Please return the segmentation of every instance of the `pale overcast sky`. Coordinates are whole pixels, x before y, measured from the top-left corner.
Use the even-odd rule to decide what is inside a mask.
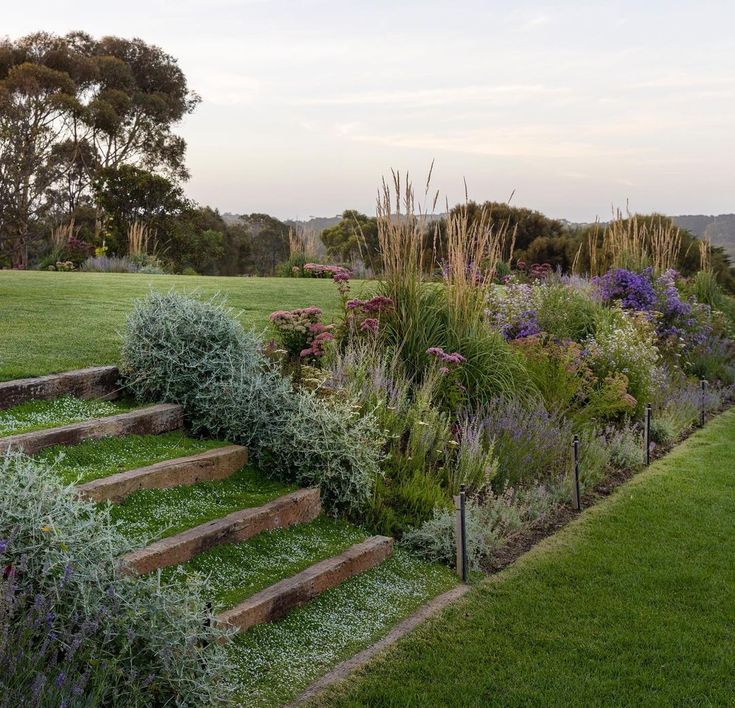
[[[174,55],[203,102],[179,129],[188,141],[189,196],[226,212],[267,212],[282,218],[332,215],[350,207],[373,213],[377,184],[393,168],[411,171],[421,183],[433,157],[436,161],[434,184],[451,203],[462,198],[465,177],[471,198],[505,200],[515,188],[514,205],[534,207],[552,216],[584,221],[608,216],[611,204],[670,214],[735,212],[735,3],[731,1],[504,2],[471,0],[128,0],[124,2],[39,0],[3,2],[0,13],[0,34],[16,37],[39,29],[59,33],[79,29],[97,35],[139,36]]]

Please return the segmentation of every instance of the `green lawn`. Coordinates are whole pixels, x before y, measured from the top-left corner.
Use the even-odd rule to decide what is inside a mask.
[[[241,310],[243,323],[260,331],[267,327],[269,314],[275,310],[314,305],[321,307],[327,317],[335,316],[339,303],[334,285],[330,280],[277,278],[242,278],[116,274],[0,271],[0,381],[29,376],[34,376],[93,365],[116,363],[119,350],[119,334],[134,299],[146,295],[150,288],[166,291],[172,288],[185,292],[197,291],[203,295],[224,294],[233,308]],[[359,283],[353,286],[357,295],[364,286]]]
[[[734,705],[735,697],[735,411],[730,410],[605,501],[587,511],[562,532],[542,543],[509,569],[480,583],[466,598],[405,639],[356,678],[322,696],[318,704],[336,706],[461,706]]]

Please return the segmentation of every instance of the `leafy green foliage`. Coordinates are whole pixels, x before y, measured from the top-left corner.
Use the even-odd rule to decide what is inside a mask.
[[[323,230],[321,236],[322,241],[326,245],[328,254],[332,257],[342,261],[349,262],[359,258],[374,268],[379,265],[378,226],[376,218],[367,216],[355,210],[345,210],[339,223]]]
[[[596,318],[602,306],[585,293],[579,290],[561,285],[549,285],[536,289],[537,322],[542,331],[563,340],[571,340],[575,342],[582,342],[587,337],[594,334],[596,327]]]

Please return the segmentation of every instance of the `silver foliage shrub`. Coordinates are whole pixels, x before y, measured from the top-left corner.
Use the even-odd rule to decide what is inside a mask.
[[[375,433],[377,426],[370,416],[356,417],[349,403],[325,402],[308,393],[292,391],[291,380],[282,375],[262,353],[259,338],[243,329],[232,310],[216,299],[206,301],[173,292],[163,294],[154,292],[136,303],[123,333],[122,369],[131,390],[139,400],[162,400],[183,405],[193,431],[224,438],[246,446],[266,472],[285,481],[306,485],[320,485],[325,506],[334,511],[356,512],[368,503],[379,471],[380,439]]]
[[[557,480],[553,483],[517,490],[508,487],[500,494],[490,493],[483,498],[469,500],[466,506],[466,522],[468,562],[471,569],[480,570],[485,562],[516,533],[530,523],[543,518],[552,511],[566,492],[563,480]],[[400,541],[427,561],[444,563],[453,567],[456,563],[455,510],[438,506],[434,511],[432,518],[407,532]]]
[[[163,587],[157,575],[138,578],[123,574],[117,558],[129,549],[129,542],[118,532],[106,511],[77,498],[73,487],[62,485],[49,466],[14,452],[0,461],[0,579],[0,706],[37,705],[107,705],[148,706],[169,705],[212,706],[226,701],[231,691],[227,678],[231,669],[224,647],[217,641],[223,634],[212,626],[201,585],[196,582],[184,587]]]

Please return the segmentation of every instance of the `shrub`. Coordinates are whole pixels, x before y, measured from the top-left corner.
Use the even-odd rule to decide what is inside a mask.
[[[535,289],[535,295],[538,325],[542,331],[562,340],[571,340],[575,342],[581,342],[595,333],[596,317],[601,307],[599,303],[592,299],[588,294],[576,289],[562,285],[546,285]]]
[[[295,393],[288,378],[281,375],[262,353],[261,342],[254,334],[245,332],[230,310],[217,300],[204,301],[171,292],[167,294],[152,293],[145,299],[137,302],[127,322],[123,338],[121,371],[127,376],[130,389],[139,399],[168,401],[183,404],[194,432],[203,432],[248,446],[252,454],[272,476],[301,484],[320,485],[326,508],[354,513],[368,504],[378,472],[380,441],[371,415],[356,416],[351,402],[325,402],[306,392]]]
[[[588,361],[595,374],[602,380],[616,374],[623,374],[628,380],[628,391],[635,397],[639,411],[649,397],[652,384],[652,374],[659,361],[659,355],[655,345],[650,324],[642,317],[629,314],[619,308],[612,308],[598,313],[595,337],[589,337],[585,343]]]
[[[126,540],[116,529],[106,510],[79,500],[73,487],[64,487],[48,466],[14,453],[0,460],[0,567],[5,568],[0,583],[0,702],[6,705],[213,705],[227,700],[229,663],[220,642],[221,632],[212,627],[201,586],[197,582],[181,587],[161,586],[158,576],[133,577],[121,572],[118,557],[130,548]]]
[[[706,341],[691,352],[687,358],[688,369],[698,378],[706,380],[712,383],[718,382],[727,385],[735,384],[735,346],[729,338],[718,336],[711,336]]]
[[[711,270],[699,270],[691,280],[689,286],[690,291],[694,296],[698,302],[705,304],[714,309],[721,309],[724,301],[724,293],[721,287],[717,281],[716,275]]]
[[[607,439],[607,443],[609,450],[610,462],[615,469],[626,470],[633,470],[642,466],[643,462],[643,455],[641,434],[639,430],[630,426],[626,426],[618,429],[612,429],[608,431]]]
[[[136,273],[140,268],[127,257],[119,257],[113,256],[100,255],[87,258],[80,266],[80,271],[91,272],[128,273]]]
[[[515,340],[539,334],[541,330],[536,309],[536,292],[542,287],[510,281],[504,290],[498,289],[492,289],[488,292],[486,313],[492,326],[500,332],[506,340]]]
[[[592,280],[598,287],[603,301],[609,303],[619,303],[622,308],[637,311],[650,311],[654,309],[656,304],[656,295],[652,281],[652,268],[648,267],[641,274],[622,268],[616,268],[603,275]]]
[[[360,401],[363,410],[374,411],[376,426],[386,441],[383,463],[384,478],[379,480],[367,519],[370,525],[384,533],[400,535],[407,529],[432,516],[435,506],[446,504],[464,483],[470,492],[479,492],[487,487],[495,474],[496,466],[492,445],[478,425],[472,420],[457,422],[451,414],[433,404],[444,375],[436,371],[419,386],[412,385],[405,375],[401,361],[398,357],[381,349],[377,340],[352,339],[343,351],[334,353],[324,386],[333,396]]]
[[[527,490],[514,490],[509,488],[499,495],[489,494],[482,499],[469,500],[466,505],[466,523],[468,564],[471,570],[480,570],[485,562],[516,533],[524,526],[543,517],[551,511],[565,493],[563,486],[557,482],[551,486],[539,485]],[[405,534],[401,542],[428,561],[444,563],[452,567],[456,565],[455,516],[454,509],[443,506],[435,509],[431,518]]]
[[[671,418],[664,414],[659,413],[651,419],[650,430],[651,441],[660,445],[667,445],[671,443],[676,439],[677,435],[676,427],[674,422]]]
[[[586,401],[595,382],[595,377],[586,360],[581,346],[573,342],[563,342],[546,334],[517,340],[514,345],[517,351],[522,353],[529,378],[539,392],[547,408],[559,414],[569,413]]]
[[[597,429],[589,427],[581,430],[579,434],[580,444],[580,478],[583,490],[599,482],[604,476],[607,467],[611,460],[611,451],[604,434],[600,433]],[[569,482],[569,489],[571,489],[571,475],[567,474],[566,478]],[[571,457],[566,469],[571,473]]]
[[[434,510],[432,517],[403,536],[402,543],[429,562],[439,562],[454,567],[456,563],[455,513],[451,508],[439,507]],[[483,523],[483,508],[470,501],[466,506],[466,523],[468,564],[471,570],[480,570],[482,561],[490,555],[498,546],[497,532],[489,524]]]
[[[270,320],[277,336],[292,359],[317,359],[323,356],[326,343],[334,339],[331,325],[325,325],[321,322],[322,310],[317,307],[308,307],[287,311],[275,311],[270,316]]]

